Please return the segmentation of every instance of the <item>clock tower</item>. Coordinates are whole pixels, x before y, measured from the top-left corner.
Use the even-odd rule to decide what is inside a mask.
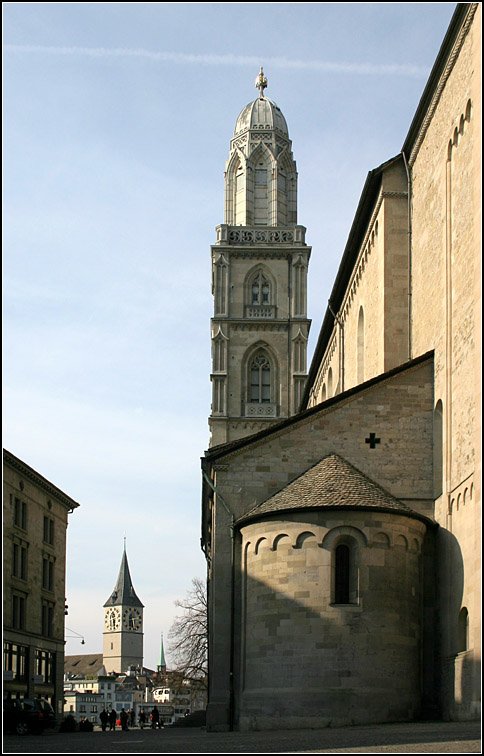
[[[134,589],[130,574],[125,547],[116,584],[110,596],[104,605],[103,658],[103,663],[107,672],[126,672],[130,666],[143,667],[143,606]]]

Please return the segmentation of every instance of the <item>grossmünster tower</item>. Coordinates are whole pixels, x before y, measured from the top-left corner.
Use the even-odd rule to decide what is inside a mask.
[[[298,410],[306,375],[306,352],[310,322],[307,318],[307,271],[311,248],[305,244],[305,228],[297,224],[297,171],[285,119],[279,107],[264,95],[267,81],[262,69],[256,80],[259,96],[242,110],[237,119],[225,171],[225,202],[224,223],[216,227],[216,241],[212,248],[212,290],[214,298],[214,313],[211,323],[212,355],[212,404],[209,422],[211,434],[210,447],[223,444],[262,430],[275,421],[291,416]]]

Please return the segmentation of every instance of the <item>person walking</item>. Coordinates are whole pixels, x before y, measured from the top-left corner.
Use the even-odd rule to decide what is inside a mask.
[[[146,723],[146,715],[144,710],[143,707],[140,711],[139,716],[139,723],[140,729],[143,729]]]
[[[105,732],[107,727],[108,721],[109,716],[107,710],[103,709],[99,717],[100,718],[102,731]]]
[[[128,714],[123,707],[121,710],[120,714],[121,728],[124,732],[128,730]]]
[[[111,731],[115,731],[116,727],[117,714],[115,709],[113,708],[112,708],[109,714],[109,730]]]
[[[155,729],[159,727],[159,712],[156,706],[156,704],[153,708],[150,716],[151,720],[151,726],[154,730]]]

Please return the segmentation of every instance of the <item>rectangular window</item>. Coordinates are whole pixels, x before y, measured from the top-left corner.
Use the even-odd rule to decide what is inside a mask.
[[[26,597],[18,594],[12,594],[12,627],[16,629],[25,629],[26,605]]]
[[[86,708],[84,704],[81,704],[79,708],[80,713],[84,713],[86,712]]]
[[[15,497],[14,502],[14,525],[21,528],[25,531],[27,528],[27,507],[26,502],[20,500],[19,498]]]
[[[42,586],[44,590],[53,591],[54,582],[53,577],[54,567],[54,563],[53,558],[44,556],[42,562]]]
[[[27,647],[7,642],[4,642],[4,670],[12,673],[13,679],[19,682],[27,682],[27,655],[28,651]]]
[[[46,637],[53,637],[53,631],[54,609],[54,604],[46,601],[42,601],[42,635]]]
[[[43,541],[49,545],[53,545],[54,541],[54,520],[49,517],[44,516],[43,521]]]
[[[12,570],[12,575],[23,580],[27,580],[27,544],[19,542],[14,542],[13,545]]]
[[[35,651],[35,664],[36,674],[42,676],[45,684],[53,684],[55,677],[55,653],[38,649]]]

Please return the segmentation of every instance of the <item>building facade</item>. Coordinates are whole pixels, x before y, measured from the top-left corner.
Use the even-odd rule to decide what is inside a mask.
[[[94,691],[85,692],[68,687],[64,689],[64,716],[70,715],[78,721],[85,719],[94,725],[99,723],[99,714],[105,707],[105,701],[102,694]]]
[[[209,590],[209,697],[206,727],[216,730],[325,726],[404,720],[427,716],[466,720],[480,716],[480,477],[481,133],[481,5],[458,4],[401,151],[368,174],[331,295],[298,410],[270,427],[208,449],[203,460],[202,546],[207,558]]]
[[[4,697],[19,698],[43,697],[49,701],[58,716],[63,712],[63,688],[66,598],[65,576],[66,568],[66,532],[68,516],[80,505],[66,494],[10,452],[4,449],[3,456],[3,627],[4,653],[3,680]]]

